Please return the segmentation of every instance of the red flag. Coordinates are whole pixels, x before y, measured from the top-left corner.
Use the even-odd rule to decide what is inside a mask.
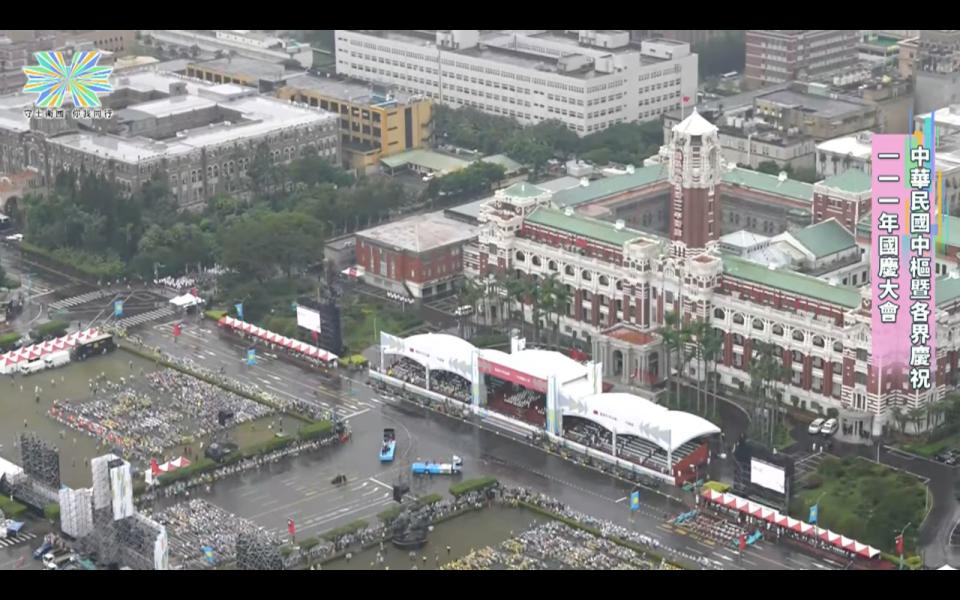
[[[196,287],[192,287],[190,291],[190,294],[196,297],[197,295],[198,297],[198,290]]]
[[[292,519],[288,519],[288,533],[292,536],[296,535],[295,534],[295,524],[293,520]]]
[[[318,341],[318,335],[317,331],[313,330],[312,332],[311,330],[311,336],[314,343],[317,343]]]
[[[173,326],[173,335],[178,338],[181,334],[181,325],[178,323]]]
[[[685,104],[689,102],[691,98],[688,96],[683,96],[682,100],[684,104]]]
[[[742,533],[739,538],[739,549],[741,552],[745,550],[747,544],[746,543],[746,536]]]
[[[903,534],[896,536],[895,542],[897,554],[900,555],[904,554],[904,545]]]

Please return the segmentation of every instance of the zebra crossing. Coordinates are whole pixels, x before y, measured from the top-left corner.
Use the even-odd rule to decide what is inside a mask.
[[[50,303],[48,308],[51,310],[62,310],[97,300],[109,296],[109,293],[101,290],[91,292],[63,299]]]
[[[8,538],[0,539],[0,548],[6,548],[18,545],[24,543],[37,537],[37,533],[29,532],[23,534],[19,534]]]
[[[176,311],[173,307],[165,306],[154,310],[134,316],[123,318],[117,321],[117,326],[127,329],[174,315]]]

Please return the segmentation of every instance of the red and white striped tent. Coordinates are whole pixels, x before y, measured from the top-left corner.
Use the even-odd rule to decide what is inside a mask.
[[[708,501],[771,523],[786,529],[811,537],[817,538],[834,546],[854,553],[865,558],[877,558],[880,554],[880,550],[833,532],[782,514],[773,509],[745,499],[730,493],[722,493],[709,489],[705,489],[701,496]]]
[[[38,359],[55,352],[72,349],[78,344],[84,343],[95,337],[101,333],[96,327],[80,332],[76,332],[51,340],[13,350],[0,355],[0,374],[7,374],[13,370],[19,362]]]
[[[150,469],[145,472],[145,479],[147,484],[152,484],[156,478],[162,475],[190,465],[192,463],[186,458],[182,456],[162,464],[158,464],[158,461],[153,457],[150,462]]]
[[[247,333],[265,341],[300,353],[327,363],[334,363],[338,360],[338,356],[315,346],[277,334],[246,322],[227,316],[223,316],[218,323],[219,326]]]

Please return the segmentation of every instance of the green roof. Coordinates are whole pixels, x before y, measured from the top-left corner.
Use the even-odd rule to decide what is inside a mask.
[[[941,277],[936,280],[934,286],[935,299],[937,305],[946,304],[960,297],[960,279],[956,279],[948,277]]]
[[[508,156],[504,154],[496,154],[479,159],[484,162],[502,165],[504,168],[506,173],[513,173],[523,168],[522,164],[512,159]]]
[[[608,197],[645,185],[661,181],[666,181],[668,173],[666,167],[661,165],[656,165],[651,167],[637,168],[633,174],[629,174],[607,177],[590,182],[588,186],[580,186],[559,192],[554,195],[552,201],[558,207],[571,207]]]
[[[798,200],[812,203],[814,185],[790,179],[781,182],[777,176],[738,167],[731,170],[725,170],[723,174],[723,183],[789,197]]]
[[[525,182],[520,182],[510,186],[502,191],[505,195],[516,198],[534,198],[548,194],[548,191],[535,185]]]
[[[383,164],[392,169],[413,165],[437,172],[452,172],[467,167],[470,163],[459,158],[423,149],[415,149],[380,159]]]
[[[778,270],[771,270],[767,266],[731,255],[722,255],[724,273],[728,276],[779,289],[794,294],[853,309],[860,307],[860,292],[849,287],[833,286],[818,278],[790,271]]]
[[[856,169],[850,169],[840,174],[824,179],[819,185],[846,192],[854,193],[869,192],[872,188],[872,184],[870,176],[864,172]]]
[[[526,222],[533,224],[560,230],[580,236],[617,246],[621,246],[630,241],[644,236],[636,230],[626,229],[616,229],[613,223],[589,218],[578,215],[567,215],[561,211],[549,208],[541,207],[526,217]]]
[[[791,235],[818,258],[828,256],[856,246],[856,239],[849,232],[834,219],[824,221],[790,233]]]

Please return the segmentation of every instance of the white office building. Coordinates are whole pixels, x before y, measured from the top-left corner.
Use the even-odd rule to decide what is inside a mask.
[[[629,31],[591,30],[496,30],[399,30],[383,31],[336,30],[336,70],[340,75],[392,86],[407,92],[421,94],[452,107],[469,106],[488,113],[511,117],[527,125],[557,118],[581,136],[599,131],[617,123],[658,119],[662,113],[681,108],[684,97],[694,98],[698,81],[698,61],[687,43],[657,39],[644,41],[639,50],[629,46]]]

